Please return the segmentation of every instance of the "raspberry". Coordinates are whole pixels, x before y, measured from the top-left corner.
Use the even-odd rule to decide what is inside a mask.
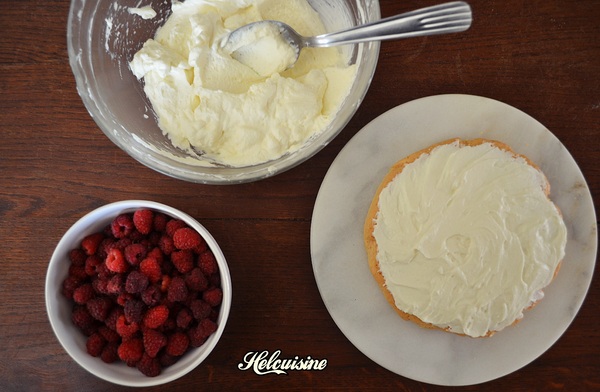
[[[202,300],[198,299],[194,300],[190,303],[190,309],[193,315],[196,320],[201,320],[207,318],[210,314],[212,309],[210,305]]]
[[[97,277],[96,278],[92,280],[92,285],[96,293],[101,294],[106,294],[106,295],[110,294],[108,290],[108,283],[109,281],[101,279]]]
[[[166,305],[159,305],[149,309],[144,316],[143,321],[144,326],[148,328],[155,329],[159,327],[164,324],[167,319],[169,315],[169,310]]]
[[[143,354],[143,343],[141,339],[137,338],[129,340],[123,341],[118,348],[118,354],[119,358],[123,361],[129,366],[134,366],[141,358]]]
[[[180,273],[184,274],[191,271],[194,266],[194,256],[191,250],[180,250],[178,251],[174,251],[171,255],[171,261],[175,267]]]
[[[176,320],[177,327],[178,327],[185,330],[189,327],[193,320],[193,318],[192,314],[189,309],[183,308],[178,312]]]
[[[170,237],[167,235],[163,235],[159,240],[158,246],[164,255],[169,255],[172,253],[175,248],[172,237]]]
[[[154,215],[153,226],[154,231],[160,232],[164,232],[166,230],[166,226],[169,219],[165,214],[158,212],[157,211]]]
[[[92,255],[86,258],[84,270],[88,276],[93,276],[97,275],[97,271],[96,270],[98,266],[102,264],[102,260],[98,256],[94,255]]]
[[[119,358],[118,353],[118,348],[119,344],[116,342],[109,342],[104,348],[100,356],[101,359],[106,363],[112,363],[116,362]]]
[[[133,222],[135,227],[140,233],[148,235],[152,231],[153,225],[153,218],[154,214],[152,210],[146,209],[138,209],[133,214]]]
[[[121,338],[119,334],[115,331],[111,329],[106,325],[103,325],[98,328],[98,333],[100,333],[105,340],[109,343],[112,343],[119,342]]]
[[[108,269],[113,272],[118,273],[124,273],[128,271],[128,266],[123,254],[121,250],[116,248],[112,248],[109,252],[106,258],[105,264]]]
[[[143,291],[141,296],[144,303],[149,306],[154,306],[161,302],[163,296],[161,291],[159,287],[154,285],[148,287]]]
[[[176,332],[168,337],[168,342],[166,348],[167,354],[174,356],[180,356],[184,354],[187,350],[190,342],[188,337],[185,333],[181,332]]]
[[[156,259],[159,264],[159,265],[163,263],[164,257],[163,253],[162,252],[159,247],[154,247],[154,248],[150,250],[147,254],[147,257],[152,257]]]
[[[120,295],[124,290],[124,288],[123,275],[119,274],[117,274],[110,278],[110,279],[107,283],[106,289],[109,294]]]
[[[124,316],[124,312],[122,307],[118,306],[115,306],[111,311],[107,317],[105,321],[105,325],[110,329],[114,331],[117,331],[117,321],[120,316]]]
[[[202,244],[203,240],[199,233],[193,229],[188,227],[183,227],[176,230],[173,235],[173,240],[174,244],[177,249],[188,249],[190,250],[200,246]]]
[[[179,357],[173,356],[168,354],[164,351],[163,351],[158,358],[161,365],[164,368],[168,367],[172,365],[178,361]]]
[[[129,323],[124,315],[120,315],[116,322],[116,332],[125,340],[131,338],[139,329],[139,325],[135,322]]]
[[[186,275],[184,279],[187,286],[190,290],[198,292],[206,290],[208,286],[208,282],[206,278],[200,268],[194,268],[191,272]]]
[[[151,357],[154,358],[156,357],[161,348],[165,347],[167,343],[167,339],[164,334],[156,330],[152,329],[146,329],[143,333],[143,340],[145,352]]]
[[[221,304],[223,296],[223,291],[219,288],[212,288],[203,292],[203,293],[202,297],[205,302],[207,302],[210,306],[215,307]]]
[[[82,266],[84,267],[87,256],[84,250],[82,249],[72,249],[69,253],[68,255],[69,259],[73,265]]]
[[[135,228],[132,218],[130,214],[121,214],[114,219],[111,224],[111,232],[115,238],[124,238],[129,236]]]
[[[139,268],[140,272],[146,276],[149,280],[149,281],[153,283],[157,283],[162,277],[162,273],[160,265],[157,259],[152,256],[148,256],[140,263]]]
[[[108,315],[111,309],[113,303],[111,299],[105,296],[96,297],[91,299],[86,303],[86,307],[92,317],[99,321],[104,321]]]
[[[124,313],[126,320],[130,323],[138,323],[138,324],[142,322],[142,318],[145,308],[145,304],[141,300],[135,299],[131,299],[125,303],[124,308]]]
[[[142,273],[136,270],[129,272],[126,281],[125,286],[125,290],[129,293],[135,294],[140,293],[144,291],[148,285],[149,281],[147,277]]]
[[[95,233],[87,236],[81,241],[81,246],[85,253],[89,256],[95,254],[98,249],[99,244],[101,243],[105,236],[101,233]]]
[[[170,219],[166,224],[165,230],[167,235],[172,238],[174,234],[177,229],[187,227],[187,225],[184,221],[177,219]]]
[[[75,305],[72,312],[71,317],[72,323],[80,329],[84,331],[89,329],[95,324],[95,320],[84,305]]]
[[[106,344],[106,340],[102,336],[100,333],[94,333],[87,339],[86,344],[86,349],[88,353],[94,357],[100,356]]]
[[[202,345],[206,340],[209,336],[217,330],[217,326],[214,322],[209,319],[204,319],[199,322],[197,326],[188,331],[188,335],[190,339],[190,345],[193,347],[198,347]]]
[[[135,266],[139,265],[142,260],[146,257],[147,251],[147,247],[140,243],[133,243],[124,248],[124,252],[125,258],[130,265]]]
[[[68,275],[71,276],[75,277],[82,280],[85,280],[88,276],[83,265],[82,266],[73,264],[71,264],[69,268]]]
[[[208,251],[201,253],[198,258],[197,262],[198,266],[206,276],[210,276],[218,272],[218,265],[216,261],[214,254],[209,250]]]
[[[80,304],[84,304],[88,302],[95,294],[93,287],[90,283],[86,283],[76,288],[73,293],[73,299],[76,303]]]
[[[140,372],[149,377],[155,377],[159,375],[161,371],[161,366],[159,360],[148,355],[145,353],[136,365],[137,368]]]
[[[185,301],[188,295],[188,291],[187,287],[183,278],[178,276],[171,279],[171,282],[168,288],[167,295],[167,299],[172,302],[178,302]]]

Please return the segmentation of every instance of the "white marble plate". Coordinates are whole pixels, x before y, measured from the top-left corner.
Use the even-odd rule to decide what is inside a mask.
[[[394,108],[374,120],[352,138],[334,161],[323,182],[314,207],[311,229],[311,251],[313,268],[319,291],[330,314],[345,336],[362,352],[378,364],[397,374],[416,380],[439,385],[466,385],[482,383],[511,373],[530,363],[552,346],[569,326],[583,302],[592,278],[597,249],[597,231],[595,213],[589,189],[575,161],[559,140],[541,124],[526,114],[506,104],[486,98],[463,95],[439,95],[415,100]],[[386,301],[369,271],[362,235],[364,219],[377,187],[391,165],[401,158],[430,145],[453,137],[470,138],[486,137],[507,143],[517,152],[528,156],[541,167],[551,183],[551,197],[562,211],[569,232],[565,258],[558,276],[545,291],[546,296],[535,308],[527,312],[521,322],[486,339],[475,339],[422,328],[401,319]]]

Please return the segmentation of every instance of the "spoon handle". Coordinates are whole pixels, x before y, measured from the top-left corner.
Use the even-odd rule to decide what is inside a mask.
[[[308,38],[305,42],[306,47],[324,47],[362,42],[382,40],[388,40],[456,32],[465,31],[470,27],[472,19],[471,7],[466,3],[461,1],[455,1],[416,10],[338,32],[330,33]]]

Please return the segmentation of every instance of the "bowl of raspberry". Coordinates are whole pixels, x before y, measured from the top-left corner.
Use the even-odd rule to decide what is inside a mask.
[[[45,291],[46,307],[51,326],[61,345],[78,364],[97,377],[116,384],[128,386],[149,386],[163,384],[186,375],[206,359],[222,335],[231,307],[231,279],[225,257],[213,236],[192,217],[174,208],[153,201],[129,200],[104,205],[79,219],[62,237],[53,253],[47,270]]]

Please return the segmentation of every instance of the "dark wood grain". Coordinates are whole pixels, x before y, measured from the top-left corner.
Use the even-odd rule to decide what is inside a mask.
[[[597,210],[600,190],[600,2],[593,0],[471,0],[475,21],[468,33],[383,43],[377,70],[368,94],[352,121],[332,143],[310,160],[289,171],[261,182],[231,186],[206,186],[172,179],[140,165],[108,140],[91,119],[77,94],[67,55],[66,30],[69,1],[2,0],[0,8],[0,391],[85,391],[126,390],[93,377],[69,358],[54,336],[47,319],[44,301],[44,281],[48,261],[58,240],[73,222],[90,210],[112,201],[137,198],[154,200],[182,209],[203,223],[216,237],[228,258],[235,290],[231,316],[221,342],[203,364],[186,376],[169,384],[169,390],[277,390],[441,391],[446,388],[413,381],[385,370],[357,350],[337,328],[320,298],[311,267],[309,239],[312,210],[322,179],[339,151],[364,125],[385,111],[412,99],[443,93],[460,93],[486,96],[513,105],[541,121],[563,142],[580,166],[592,192]],[[588,296],[570,328],[547,352],[519,371],[488,383],[462,388],[467,391],[600,390],[600,273],[597,268]],[[279,349],[288,355],[308,355],[329,360],[324,372],[294,372],[286,376],[261,376],[236,369],[246,351]],[[432,2],[382,0],[383,17],[428,5]]]

